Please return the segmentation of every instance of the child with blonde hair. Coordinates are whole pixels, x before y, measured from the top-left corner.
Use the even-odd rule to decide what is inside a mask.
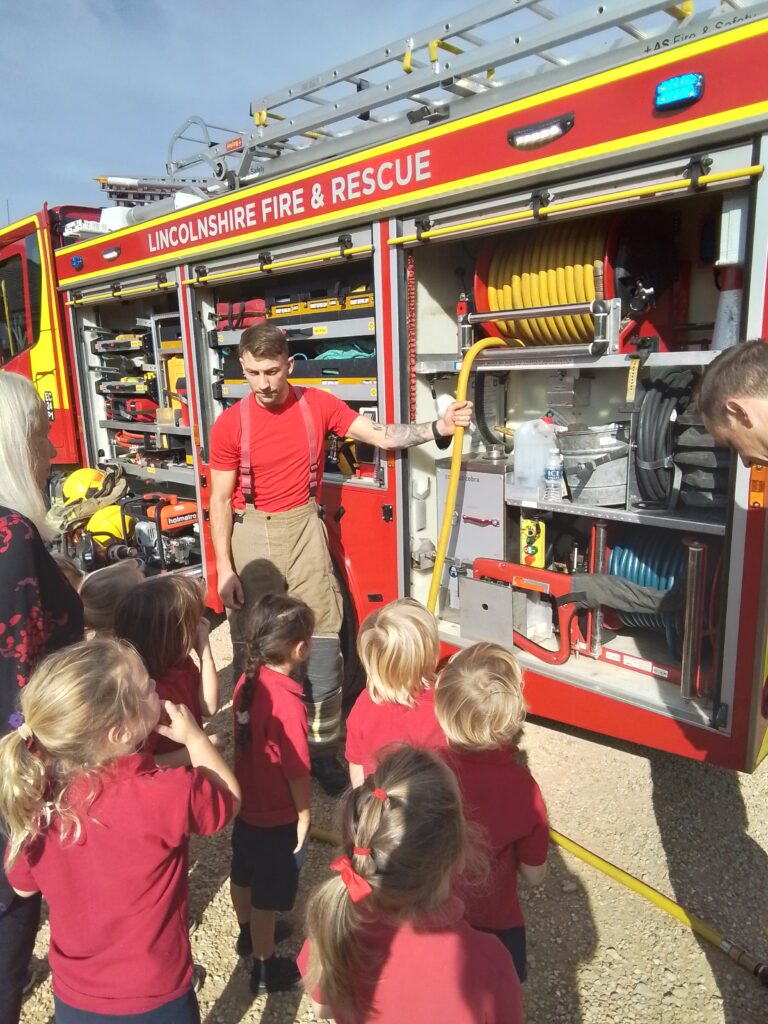
[[[163,708],[140,658],[131,647],[112,638],[100,638],[73,645],[43,660],[22,692],[14,731],[0,740],[0,812],[9,833],[7,872],[11,886],[22,897],[40,891],[50,906],[51,942],[49,951],[57,1024],[85,1024],[92,1021],[145,1019],[156,1024],[199,1024],[199,1013],[192,987],[192,965],[187,928],[187,850],[190,833],[209,835],[223,828],[239,807],[239,787],[233,774],[184,706],[165,702]],[[187,748],[192,769],[160,769],[140,749],[153,728]]]
[[[474,856],[455,778],[438,755],[404,745],[390,750],[363,784],[343,797],[341,855],[331,865],[334,875],[311,895],[307,910],[308,938],[299,957],[299,966],[318,1018],[333,1017],[338,1024],[402,1024],[435,1024],[442,1021],[452,1024],[523,1024],[520,984],[508,955],[494,937],[477,932],[463,918],[464,906],[452,892],[457,877]]]
[[[128,593],[117,607],[114,617],[114,631],[116,636],[131,643],[141,656],[161,699],[188,707],[198,725],[202,726],[204,717],[217,714],[219,698],[219,679],[210,644],[208,620],[203,615],[205,609],[203,588],[197,580],[184,576],[165,574],[147,579]],[[186,763],[187,749],[160,735],[152,735],[148,745],[158,763],[176,765]],[[199,669],[190,655],[194,649],[200,664]]]
[[[109,634],[113,631],[115,611],[122,599],[144,581],[144,575],[140,564],[136,559],[128,558],[85,575],[80,584],[79,594],[83,604],[85,626],[99,634]]]
[[[434,616],[422,605],[410,597],[392,602],[367,616],[360,629],[357,644],[359,656],[367,678],[366,688],[358,697],[347,719],[346,755],[352,786],[358,786],[375,769],[378,752],[391,743],[399,741],[428,749],[439,750],[445,747],[445,738],[435,717],[433,684],[439,657],[439,641]]]
[[[538,786],[526,768],[516,763],[517,744],[526,714],[521,670],[512,653],[498,644],[483,642],[455,653],[438,677],[435,694],[435,711],[449,744],[448,762],[458,777],[467,819],[485,830],[492,858],[490,878],[484,888],[464,893],[467,920],[476,928],[495,933],[509,950],[521,982],[526,979],[526,944],[524,920],[518,896],[517,875],[530,885],[540,884],[545,877],[548,842],[547,812]]]

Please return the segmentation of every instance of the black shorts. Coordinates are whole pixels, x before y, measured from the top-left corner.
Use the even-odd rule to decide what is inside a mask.
[[[233,826],[232,839],[233,852],[230,878],[233,884],[239,887],[251,887],[251,907],[260,910],[287,911],[293,907],[297,893],[299,874],[304,858],[307,844],[295,855],[293,851],[297,840],[297,823],[271,827],[254,827],[236,818]]]
[[[525,925],[504,929],[495,930],[485,929],[477,929],[496,935],[501,941],[512,957],[520,982],[525,983],[527,975],[526,934]]]

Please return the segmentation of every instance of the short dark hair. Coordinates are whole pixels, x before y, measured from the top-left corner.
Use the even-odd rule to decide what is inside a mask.
[[[285,333],[275,325],[270,323],[261,323],[244,330],[240,339],[238,352],[240,359],[247,353],[256,359],[271,359],[289,356],[289,347]]]
[[[727,401],[734,398],[768,398],[768,343],[763,339],[739,343],[718,355],[707,367],[698,385],[696,399],[699,411],[706,420],[716,424],[728,423]]]

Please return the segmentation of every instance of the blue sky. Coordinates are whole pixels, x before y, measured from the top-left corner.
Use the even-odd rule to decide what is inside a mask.
[[[17,219],[49,202],[100,205],[102,194],[92,179],[98,175],[162,175],[168,142],[174,129],[193,113],[213,124],[247,128],[251,99],[288,85],[426,27],[441,18],[473,6],[473,0],[324,0],[320,3],[282,0],[29,0],[0,0],[3,13],[0,52],[3,82],[0,98],[3,155],[0,165],[0,223]]]

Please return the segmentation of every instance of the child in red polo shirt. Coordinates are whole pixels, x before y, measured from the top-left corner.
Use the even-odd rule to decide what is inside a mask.
[[[366,688],[357,699],[347,719],[346,757],[353,786],[358,786],[375,769],[378,752],[393,742],[406,742],[416,747],[437,750],[445,748],[445,738],[435,717],[433,683],[439,656],[439,641],[434,616],[418,602],[409,597],[392,602],[364,619],[358,635],[358,651],[367,679]]]
[[[311,896],[307,912],[309,937],[298,960],[317,1018],[334,1018],[337,1024],[401,1024],[404,1020],[411,1024],[522,1024],[521,988],[510,958],[495,937],[476,931],[464,919],[462,902],[452,893],[456,874],[477,857],[470,844],[456,779],[438,755],[404,745],[391,749],[361,786],[347,793],[342,808],[342,854],[330,866],[336,874]]]
[[[0,740],[0,813],[8,827],[7,876],[14,890],[23,897],[41,891],[50,908],[51,936],[50,955],[57,1024],[82,1024],[105,1020],[151,1020],[153,1024],[199,1024],[199,1013],[192,987],[192,964],[187,926],[187,863],[189,834],[209,835],[223,828],[239,807],[239,787],[233,773],[184,706],[164,702],[165,724],[158,724],[162,709],[153,684],[134,649],[112,638],[99,638],[70,646],[42,661],[20,694],[21,713],[14,717],[15,730]],[[186,747],[192,769],[160,769],[140,749],[152,729]]]
[[[219,680],[209,641],[209,623],[204,617],[204,590],[196,579],[176,575],[166,574],[149,578],[123,598],[115,613],[115,635],[131,643],[141,656],[161,699],[188,707],[197,723],[202,726],[203,718],[215,715],[218,709],[219,695]],[[186,748],[161,735],[151,734],[147,746],[159,764],[176,766],[188,764]],[[190,655],[194,649],[200,664],[199,669]],[[218,737],[210,737],[215,745],[219,745]]]
[[[458,777],[467,818],[485,830],[491,848],[492,862],[489,880],[483,888],[466,892],[466,918],[474,927],[495,933],[509,950],[521,981],[526,979],[526,948],[524,920],[517,892],[518,873],[527,884],[539,885],[545,877],[549,822],[539,788],[527,769],[516,762],[517,743],[522,727],[526,710],[522,692],[522,673],[516,660],[509,650],[494,643],[480,643],[456,653],[440,674],[436,686],[435,711],[450,745],[448,761]]]
[[[304,602],[283,594],[267,594],[252,606],[245,622],[246,670],[236,686],[233,702],[235,721],[235,771],[243,792],[243,803],[232,834],[231,896],[240,931],[235,950],[242,956],[254,953],[250,985],[253,995],[284,990],[294,985],[299,977],[294,960],[274,954],[276,913],[293,909],[310,826],[310,767],[307,718],[302,685],[314,627],[314,614]]]

